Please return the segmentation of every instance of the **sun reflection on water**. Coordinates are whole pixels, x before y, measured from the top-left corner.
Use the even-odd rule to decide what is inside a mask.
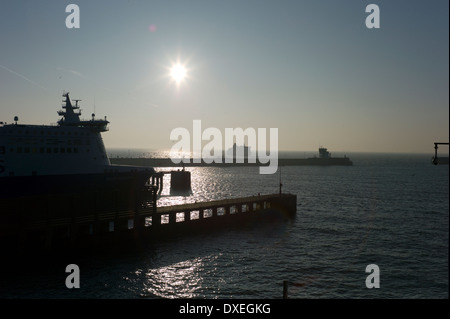
[[[205,263],[209,263],[218,257],[217,256],[211,255],[212,256],[200,257],[175,263],[170,265],[148,270],[145,274],[145,280],[143,289],[145,295],[151,295],[163,298],[168,298],[172,299],[177,298],[195,298],[200,296],[200,290],[204,289],[203,284],[203,272],[205,267]]]
[[[229,198],[234,198],[240,196],[253,196],[258,194],[258,192],[251,191],[253,185],[257,184],[261,186],[260,193],[272,193],[277,190],[278,184],[277,176],[258,175],[258,167],[239,167],[233,169],[239,171],[236,175],[232,169],[227,168],[213,167],[190,167],[185,169],[191,172],[191,192],[184,194],[171,194],[170,185],[171,178],[170,174],[164,174],[163,188],[158,199],[157,204],[159,207],[164,206],[177,205],[198,202],[213,200],[219,200]],[[173,170],[178,170],[178,168],[162,167],[157,167],[157,171],[169,172]],[[249,172],[254,172],[256,175],[249,179]],[[240,189],[240,194],[236,194],[236,189]]]

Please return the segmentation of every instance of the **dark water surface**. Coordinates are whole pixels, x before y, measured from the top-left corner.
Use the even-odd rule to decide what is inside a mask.
[[[53,258],[26,258],[21,267],[9,268],[0,275],[0,297],[7,298],[282,298],[282,280],[300,283],[302,287],[290,286],[289,298],[448,298],[449,188],[449,166],[431,166],[429,155],[357,154],[347,154],[355,164],[350,167],[281,167],[283,192],[298,194],[297,217],[290,222],[274,224],[263,223],[242,227],[236,227],[158,242],[144,243],[127,251],[108,251],[103,254],[84,256],[71,256],[69,251]],[[192,173],[192,196],[169,196],[169,180],[165,180],[165,188],[157,204],[166,205],[278,192],[279,175],[260,175],[257,167],[203,168],[188,168]],[[65,268],[71,262],[80,267],[80,289],[67,289]],[[367,289],[365,282],[368,275],[365,271],[368,264],[377,264],[380,270],[380,289]],[[2,263],[8,263],[8,258],[2,258]]]

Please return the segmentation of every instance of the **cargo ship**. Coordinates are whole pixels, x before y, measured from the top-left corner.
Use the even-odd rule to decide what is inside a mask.
[[[304,165],[308,165],[315,166],[313,165],[322,166],[350,166],[354,164],[347,156],[341,157],[332,157],[330,152],[324,147],[319,147],[319,157],[314,157],[303,159],[279,159],[279,165],[288,165],[286,166],[293,165],[291,166],[300,165],[298,166]]]

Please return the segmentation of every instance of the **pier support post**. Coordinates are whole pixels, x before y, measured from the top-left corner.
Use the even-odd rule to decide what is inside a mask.
[[[191,221],[191,211],[189,210],[190,211],[185,211],[184,214],[184,221],[188,222]]]
[[[170,212],[172,213],[169,213],[169,224],[173,225],[174,224],[176,223],[176,214],[178,213],[174,212]]]
[[[145,227],[145,217],[139,216],[135,216],[134,221],[134,228],[137,229],[143,229],[141,228]]]
[[[161,214],[153,214],[151,215],[152,219],[152,228],[153,226],[156,227],[161,226]]]
[[[284,280],[283,283],[283,299],[287,299],[288,297],[288,286],[289,282],[286,280]]]

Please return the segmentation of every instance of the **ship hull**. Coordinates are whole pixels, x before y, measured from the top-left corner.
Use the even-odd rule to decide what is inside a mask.
[[[129,172],[93,174],[76,174],[56,175],[34,176],[20,176],[4,177],[0,178],[0,199],[20,197],[37,196],[45,196],[49,194],[76,193],[81,193],[102,190],[124,190],[131,192],[143,188],[145,184],[153,173],[153,170],[149,171],[137,172]]]
[[[141,205],[151,202],[155,203],[154,191],[144,185],[154,171],[142,172],[125,172],[110,174],[80,174],[44,176],[8,177],[0,179],[0,220],[0,238],[17,238],[28,232],[44,231],[48,225],[65,229],[76,222],[78,228],[88,227],[96,222],[102,214],[106,214],[110,220],[114,220],[115,213],[124,212],[133,219],[133,212]]]

